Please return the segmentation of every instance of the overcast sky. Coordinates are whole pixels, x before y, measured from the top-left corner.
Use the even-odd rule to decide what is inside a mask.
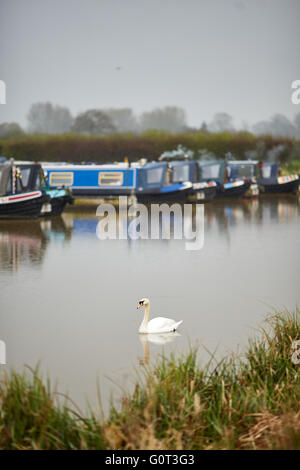
[[[136,113],[167,105],[177,105],[186,109],[189,125],[199,126],[203,120],[209,121],[216,112],[223,111],[232,115],[238,127],[244,120],[250,124],[280,112],[291,118],[300,110],[300,105],[291,104],[291,81],[300,78],[300,0],[0,0],[0,78],[7,83],[7,105],[0,105],[0,122],[17,121],[24,126],[31,103],[42,101],[67,106],[73,114],[90,108],[131,107]]]

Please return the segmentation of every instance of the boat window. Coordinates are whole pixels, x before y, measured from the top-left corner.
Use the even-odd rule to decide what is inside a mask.
[[[267,166],[264,165],[262,169],[262,172],[263,178],[270,178],[271,176],[271,165],[267,165]]]
[[[4,176],[5,175],[4,170],[3,172],[1,167],[0,169],[0,196],[5,195],[6,193],[5,179]]]
[[[11,193],[11,169],[6,166],[2,166],[0,169],[0,196],[3,196],[9,193]]]
[[[115,186],[119,186],[123,185],[124,173],[122,172],[99,172],[99,176],[98,183],[100,185],[109,186],[107,185]]]
[[[242,178],[252,177],[253,175],[253,166],[251,165],[238,165],[238,176]]]
[[[50,172],[49,181],[50,186],[70,186],[73,184],[74,174],[73,172]]]
[[[214,164],[216,165],[212,165],[202,166],[201,168],[202,178],[205,179],[210,179],[219,178],[220,166],[219,164]]]
[[[31,170],[31,168],[18,168],[19,172],[21,175],[22,186],[25,188],[28,187],[30,174]]]
[[[184,182],[189,180],[189,165],[181,165],[179,166],[174,166],[173,169],[173,182]]]
[[[6,190],[5,194],[9,194],[13,191],[12,190],[11,175],[12,174],[10,174],[7,180],[7,183]]]
[[[147,184],[161,183],[163,172],[163,167],[158,167],[160,168],[149,169],[147,170],[146,175]]]

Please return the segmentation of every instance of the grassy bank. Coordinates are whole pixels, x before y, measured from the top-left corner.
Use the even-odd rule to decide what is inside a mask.
[[[283,164],[282,167],[282,174],[285,175],[296,174],[300,175],[300,159],[295,159],[288,163]]]
[[[136,386],[133,394],[123,397],[121,410],[112,406],[109,417],[102,421],[92,414],[84,418],[71,407],[68,400],[60,404],[56,403],[56,392],[49,384],[42,381],[37,373],[11,374],[5,377],[0,386],[0,449],[96,449],[291,449],[300,449],[300,365],[293,364],[291,357],[291,343],[300,338],[300,312],[291,313],[284,312],[269,317],[264,325],[250,342],[245,353],[242,357],[228,357],[216,365],[199,366],[195,350],[181,359],[163,358],[153,367],[144,370],[145,376]]]

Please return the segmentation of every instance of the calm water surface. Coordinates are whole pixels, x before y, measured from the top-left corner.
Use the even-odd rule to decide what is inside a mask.
[[[136,370],[146,361],[153,362],[159,354],[180,353],[188,350],[191,344],[198,344],[204,361],[208,357],[202,345],[221,354],[242,348],[266,314],[274,308],[293,308],[300,303],[300,201],[294,197],[272,197],[254,201],[221,201],[205,205],[205,242],[201,251],[185,251],[185,240],[99,240],[96,235],[97,220],[94,209],[69,212],[58,218],[30,221],[0,221],[0,339],[6,342],[7,365],[20,371],[25,363],[34,366],[40,361],[42,371],[58,382],[60,391],[67,392],[84,409],[87,399],[95,407],[97,402],[97,379],[100,387],[104,409],[107,409],[111,392],[117,400],[122,386],[129,391],[136,376]],[[151,343],[137,333],[144,312],[136,309],[138,300],[143,297],[151,298],[151,316],[165,316],[184,321],[178,335],[169,342],[160,337],[153,337]]]

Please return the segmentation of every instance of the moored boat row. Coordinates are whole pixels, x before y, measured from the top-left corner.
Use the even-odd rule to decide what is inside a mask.
[[[216,198],[245,197],[256,197],[261,194],[276,193],[297,193],[300,181],[298,175],[281,176],[278,163],[264,163],[252,160],[239,161],[235,160],[227,161],[223,159],[192,159],[185,156],[175,158],[165,153],[158,161],[148,162],[144,159],[134,163],[95,164],[45,163],[19,162],[4,160],[0,165],[0,217],[5,218],[49,216],[61,214],[67,204],[73,202],[73,197],[102,197],[135,196],[139,202],[206,202]]]
[[[242,179],[234,181],[226,180],[226,167],[223,159],[202,161],[190,160],[180,160],[169,161],[163,159],[155,162],[120,163],[108,165],[84,164],[42,164],[49,185],[69,187],[75,197],[102,197],[128,195],[135,195],[138,201],[142,202],[161,201],[170,202],[174,201],[183,202],[187,200],[198,201],[207,201],[219,197],[240,197],[249,189],[250,183]]]
[[[215,198],[246,197],[254,197],[260,194],[290,192],[297,192],[300,184],[299,175],[279,176],[279,166],[275,163],[263,163],[256,161],[231,161],[227,162],[223,159],[205,160],[171,158],[167,155],[161,157],[159,161],[151,162],[142,161],[133,163],[118,163],[109,165],[87,164],[47,164],[43,165],[49,187],[53,185],[60,185],[71,188],[75,197],[85,197],[94,196],[101,197],[127,195],[133,195],[141,202],[163,201],[168,202],[176,201],[181,202],[187,201],[206,202]]]

